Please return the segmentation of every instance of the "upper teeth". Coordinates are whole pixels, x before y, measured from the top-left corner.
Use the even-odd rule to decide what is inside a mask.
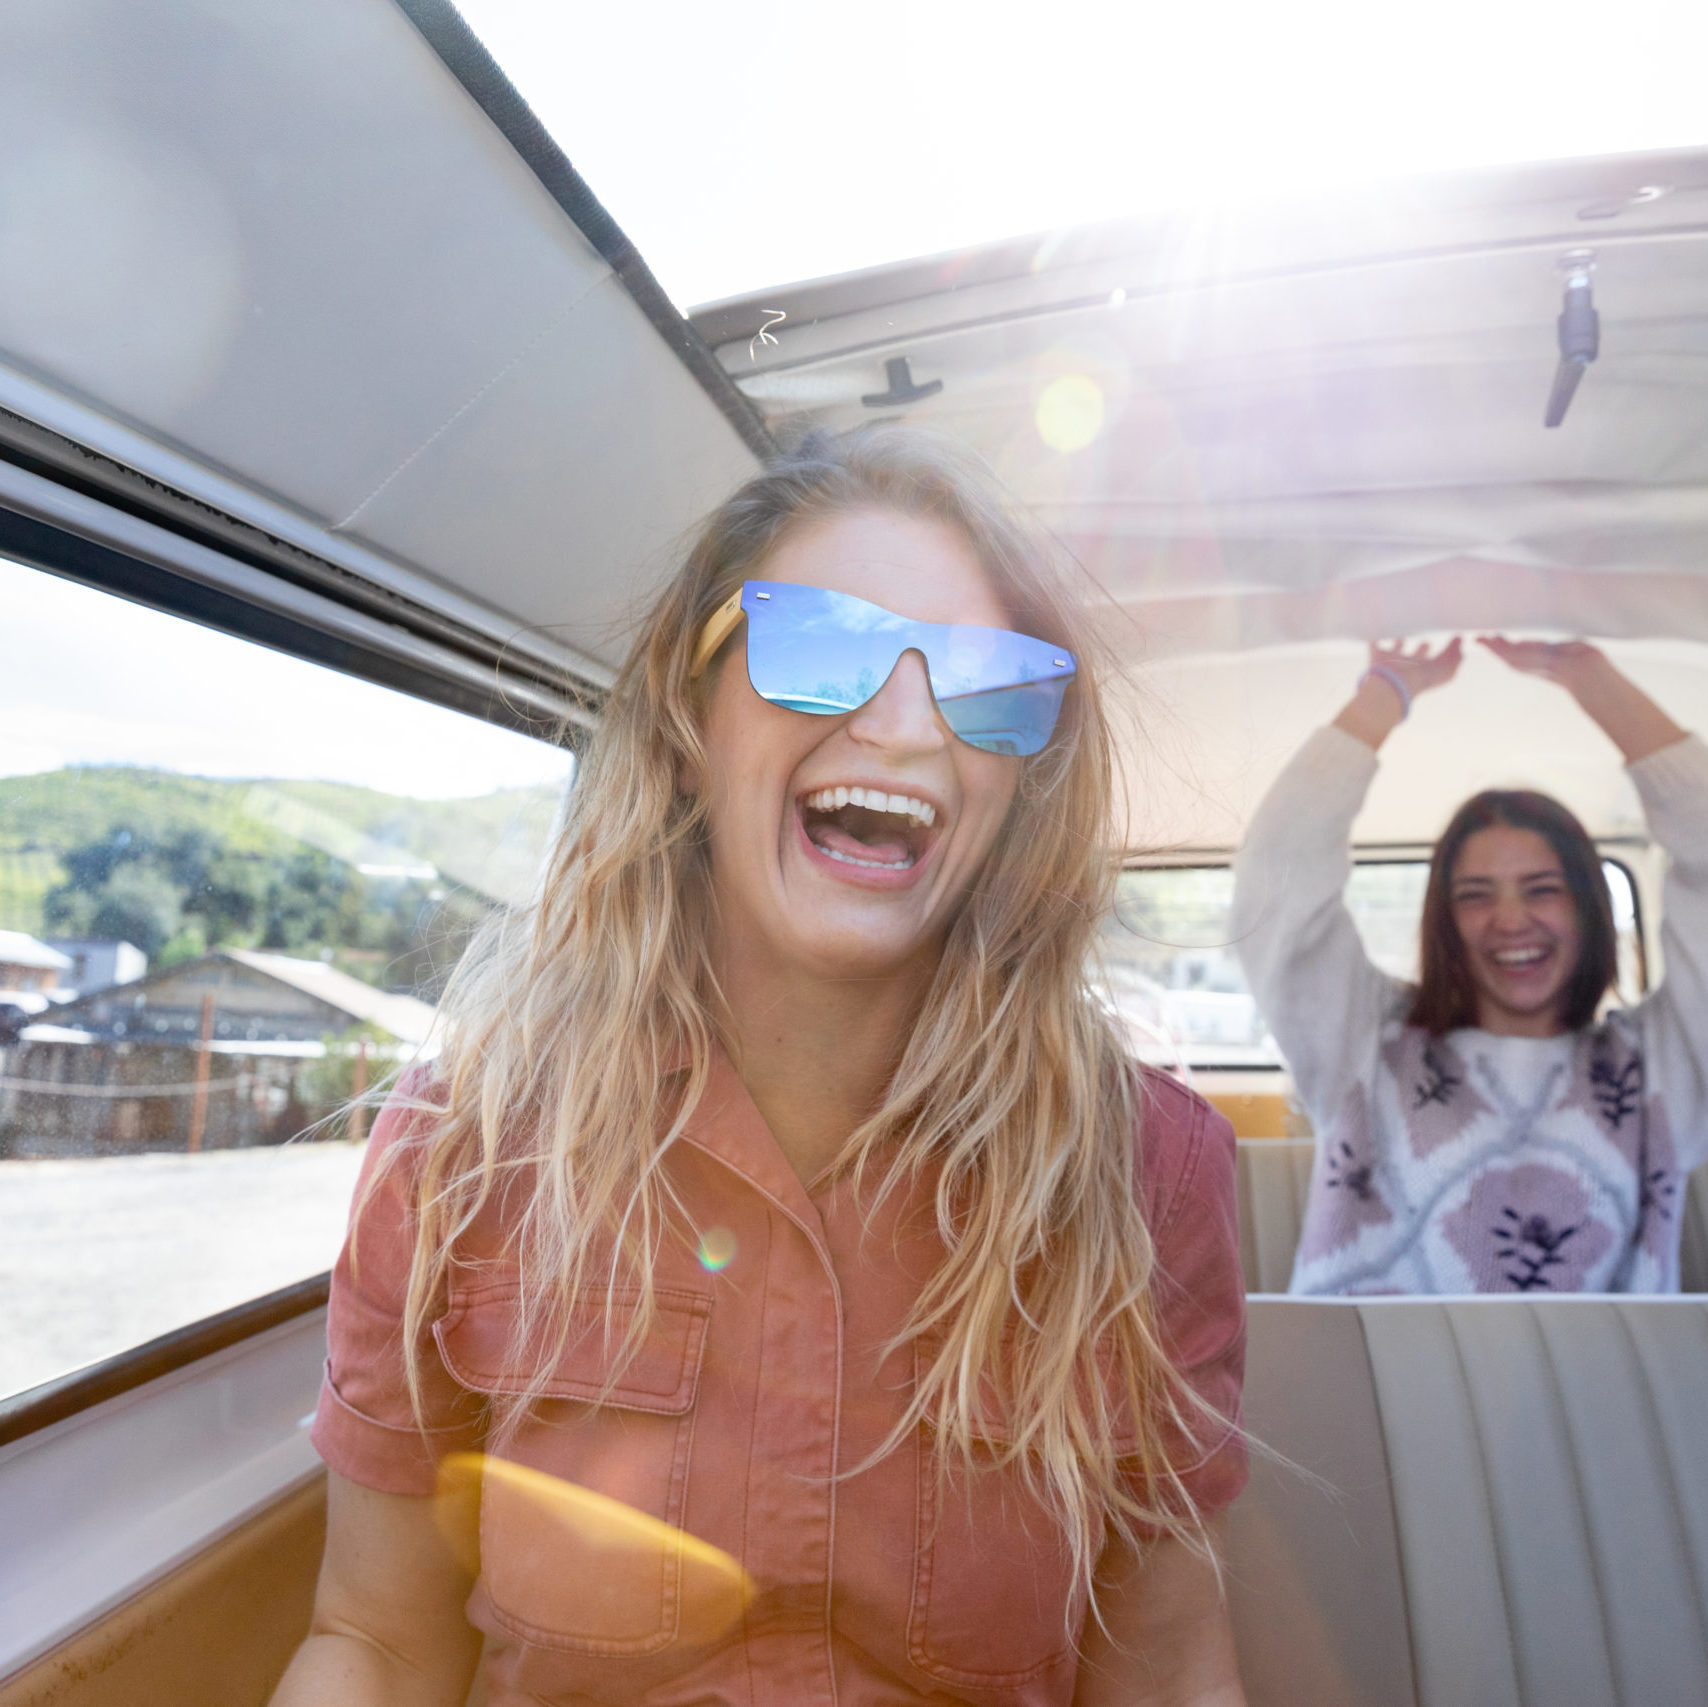
[[[916,798],[858,786],[838,786],[818,791],[806,797],[805,805],[814,810],[834,812],[849,804],[869,810],[906,816],[929,828],[935,821],[935,807]]]
[[[1543,958],[1547,951],[1539,947],[1502,951],[1496,951],[1493,957],[1498,963],[1515,965],[1520,964],[1527,964]]]

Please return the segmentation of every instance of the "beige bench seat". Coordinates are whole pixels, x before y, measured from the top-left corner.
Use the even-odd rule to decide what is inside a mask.
[[[1250,1433],[1291,1465],[1257,1455],[1251,1485],[1232,1511],[1229,1576],[1233,1612],[1250,1707],[1700,1707],[1708,1698],[1708,1298],[1550,1298],[1311,1300],[1253,1298],[1247,1403]]]

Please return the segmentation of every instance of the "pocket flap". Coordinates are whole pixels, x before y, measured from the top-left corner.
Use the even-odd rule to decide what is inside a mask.
[[[635,1288],[587,1295],[572,1304],[569,1334],[548,1378],[537,1390],[542,1398],[574,1400],[666,1415],[686,1413],[694,1403],[711,1302],[707,1295],[655,1286],[653,1324],[625,1362],[619,1357],[640,1299]],[[507,1283],[454,1297],[449,1312],[432,1327],[445,1366],[458,1382],[473,1391],[494,1395],[520,1395],[530,1390],[529,1370],[535,1359],[516,1356],[517,1286]]]

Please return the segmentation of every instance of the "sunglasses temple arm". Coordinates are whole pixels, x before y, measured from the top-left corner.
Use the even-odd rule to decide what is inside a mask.
[[[701,632],[689,669],[689,680],[698,678],[742,617],[742,589],[738,588],[708,620]]]

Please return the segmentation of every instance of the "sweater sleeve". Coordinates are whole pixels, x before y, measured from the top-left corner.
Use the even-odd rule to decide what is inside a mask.
[[[1372,749],[1332,724],[1314,733],[1277,778],[1255,814],[1235,864],[1236,881],[1233,923],[1238,951],[1256,1001],[1288,1062],[1301,1098],[1318,1132],[1324,1131],[1353,1084],[1373,1070],[1382,1024],[1401,987],[1369,960],[1343,896],[1351,872],[1350,831],[1378,767]]]
[[[1664,1100],[1681,1170],[1688,1171],[1708,1159],[1708,745],[1691,735],[1630,766],[1653,838],[1667,852],[1670,862],[1663,889],[1661,938],[1663,981],[1635,1010],[1646,1041],[1652,1087]]]

